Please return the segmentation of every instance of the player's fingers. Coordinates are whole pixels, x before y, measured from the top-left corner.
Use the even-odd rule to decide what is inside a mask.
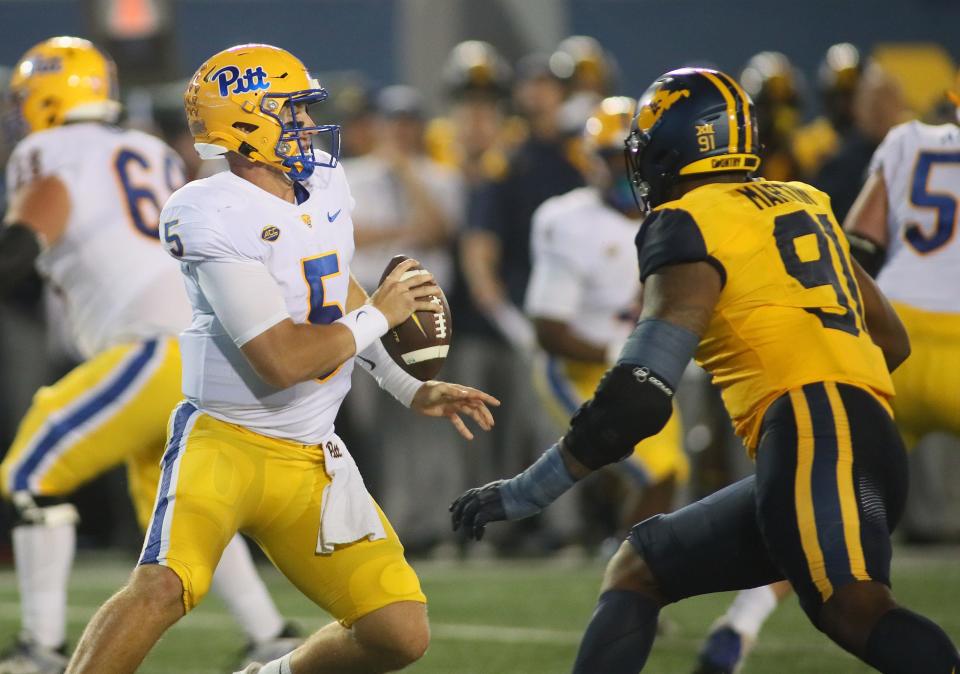
[[[427,300],[414,300],[414,306],[413,311],[423,311],[427,312],[438,313],[442,311],[442,306]]]
[[[419,285],[408,288],[407,291],[414,295],[418,299],[425,298],[432,299],[440,294],[440,288],[434,283],[423,285]],[[438,304],[438,301],[433,303]]]
[[[474,436],[473,434],[456,412],[452,412],[447,415],[454,427],[462,437],[468,440],[473,440]]]
[[[426,294],[426,288],[420,288],[427,285],[432,288],[436,288],[436,283],[432,274],[426,270],[413,270],[406,279],[399,281],[398,285],[405,290],[417,289],[417,291],[424,290],[422,294]]]
[[[466,414],[485,431],[489,431],[492,427],[492,420],[483,414],[482,410],[469,405],[459,405],[459,411]]]
[[[397,265],[384,280],[384,282],[380,285],[384,285],[388,283],[399,283],[401,276],[415,267],[419,266],[419,262],[412,259],[407,259]]]
[[[462,386],[457,388],[462,392],[464,397],[480,401],[487,404],[495,406],[500,406],[500,401],[495,397],[480,390],[470,387]]]

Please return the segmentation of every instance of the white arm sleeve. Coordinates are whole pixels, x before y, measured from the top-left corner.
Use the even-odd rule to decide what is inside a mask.
[[[259,263],[231,261],[204,261],[196,265],[197,280],[204,296],[227,333],[239,348],[274,325],[290,317],[279,286],[266,267]]]
[[[356,356],[356,362],[375,379],[380,387],[389,393],[404,406],[409,408],[414,396],[423,383],[409,374],[393,361],[382,344],[381,340],[377,339]]]

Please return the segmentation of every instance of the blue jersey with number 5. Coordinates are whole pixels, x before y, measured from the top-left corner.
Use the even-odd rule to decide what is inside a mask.
[[[886,295],[892,299],[927,311],[960,313],[960,242],[957,235],[960,194],[960,127],[954,124],[934,126],[914,121],[893,128],[875,153],[870,170],[882,173],[888,196],[888,244],[886,261],[877,281]]]

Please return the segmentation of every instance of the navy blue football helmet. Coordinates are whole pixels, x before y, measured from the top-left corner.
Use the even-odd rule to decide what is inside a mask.
[[[648,210],[666,201],[672,186],[684,177],[718,173],[737,172],[753,173],[760,165],[757,121],[752,100],[734,78],[719,71],[702,68],[684,68],[666,73],[656,80],[640,98],[625,149],[628,170],[637,200],[643,210]]]

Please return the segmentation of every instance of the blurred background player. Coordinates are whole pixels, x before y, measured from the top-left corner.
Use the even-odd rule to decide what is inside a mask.
[[[538,341],[545,354],[535,369],[535,385],[560,428],[592,393],[633,329],[640,311],[640,285],[634,241],[643,215],[632,194],[623,159],[623,142],[629,132],[636,101],[627,97],[604,98],[585,124],[583,144],[590,166],[589,185],[545,201],[533,215],[531,279],[527,289],[525,309],[535,326]],[[620,489],[603,488],[606,501],[619,504],[618,531],[609,533],[622,538],[631,524],[672,509],[675,488],[685,482],[689,468],[683,449],[680,418],[677,412],[662,432],[638,445],[630,459],[617,465]]]
[[[17,146],[6,168],[11,201],[0,236],[0,278],[5,287],[30,273],[34,264],[63,300],[75,345],[86,361],[57,383],[38,391],[0,468],[0,489],[15,513],[14,549],[21,600],[22,630],[13,647],[0,660],[3,674],[56,674],[65,668],[66,589],[74,552],[77,511],[66,499],[83,484],[125,461],[129,488],[141,528],[148,524],[158,484],[167,417],[180,398],[180,353],[174,335],[190,321],[190,310],[175,266],[166,260],[157,237],[157,220],[163,201],[183,181],[183,167],[172,149],[152,136],[114,126],[120,110],[113,62],[85,39],[58,36],[34,46],[17,64],[11,88],[25,137]],[[252,642],[248,654],[259,657],[289,650],[296,645],[254,569],[243,540],[234,539],[217,573],[217,589]]]
[[[566,84],[567,94],[561,113],[561,126],[565,133],[571,136],[575,146],[579,144],[584,123],[590,117],[601,100],[615,93],[618,76],[618,68],[615,60],[595,37],[583,35],[573,35],[562,40],[551,55],[549,61],[550,69]]]
[[[792,148],[792,138],[800,124],[802,111],[802,87],[800,76],[787,56],[777,51],[764,51],[753,56],[747,63],[740,76],[740,83],[756,104],[761,136],[764,140],[762,151],[761,175],[768,180],[787,181],[799,178],[799,167]]]
[[[822,114],[796,130],[792,140],[792,147],[802,178],[809,180],[818,172],[824,161],[836,153],[842,140],[854,125],[853,100],[863,69],[860,51],[851,43],[839,43],[831,46],[827,51],[817,70],[817,82]]]

